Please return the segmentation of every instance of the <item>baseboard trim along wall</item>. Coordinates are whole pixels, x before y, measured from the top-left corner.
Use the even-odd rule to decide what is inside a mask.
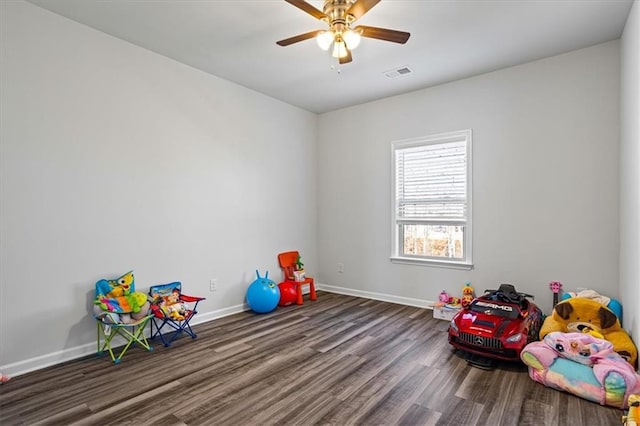
[[[0,366],[0,371],[4,374],[10,376],[17,376],[58,364],[90,355],[96,354],[97,350],[97,341],[94,342],[70,348],[36,357],[10,364]],[[205,313],[198,313],[189,324],[193,325],[203,323],[245,311],[249,309],[248,304],[242,304]],[[121,343],[123,346],[126,341],[118,336],[111,342],[116,346]],[[102,356],[109,357],[108,352]],[[149,337],[149,329],[145,334]]]
[[[2,373],[9,376],[17,376],[65,362],[95,354],[97,349],[97,342],[82,345],[10,364],[0,366]],[[316,284],[317,290],[346,295],[422,308],[432,309],[433,301],[365,291],[323,284]],[[191,326],[211,321],[248,310],[249,306],[245,303],[205,313],[200,313],[192,319]],[[309,292],[308,288],[302,291],[306,294]],[[126,343],[122,339],[122,344]]]
[[[372,292],[341,287],[323,284],[316,285],[317,289],[329,292],[370,299],[399,304],[421,308],[432,309],[432,305],[436,302],[432,301],[414,298],[410,298],[381,293]]]

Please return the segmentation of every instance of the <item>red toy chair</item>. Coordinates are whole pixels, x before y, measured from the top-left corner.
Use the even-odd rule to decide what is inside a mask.
[[[167,284],[157,285],[151,287],[149,293],[151,297],[154,301],[151,306],[153,317],[151,323],[151,339],[159,337],[167,348],[180,334],[184,333],[188,335],[194,340],[197,336],[191,328],[189,322],[197,312],[196,309],[199,302],[206,298],[190,296],[181,293],[181,282],[175,282]]]
[[[316,300],[317,298],[314,281],[312,277],[307,276],[300,280],[296,280],[294,273],[300,257],[298,251],[291,251],[289,252],[285,252],[278,254],[278,258],[279,264],[283,271],[284,282],[291,283],[295,286],[297,294],[296,299],[296,304],[300,305],[303,304],[302,287],[304,285],[309,285],[310,293],[310,300]]]

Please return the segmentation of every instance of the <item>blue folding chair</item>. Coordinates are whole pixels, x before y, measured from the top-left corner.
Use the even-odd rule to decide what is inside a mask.
[[[173,341],[184,332],[194,340],[197,336],[190,326],[190,322],[197,312],[197,305],[201,301],[206,299],[202,297],[189,296],[182,293],[180,281],[171,283],[158,285],[150,287],[149,294],[153,301],[151,308],[153,315],[151,323],[151,340],[159,336],[165,347],[170,346]]]

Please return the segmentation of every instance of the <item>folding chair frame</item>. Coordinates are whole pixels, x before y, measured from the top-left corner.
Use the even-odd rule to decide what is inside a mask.
[[[148,315],[135,322],[126,324],[122,323],[112,324],[108,324],[97,318],[97,329],[98,333],[97,345],[98,349],[97,353],[100,355],[107,351],[115,365],[118,364],[132,344],[137,344],[149,351],[153,350],[144,334],[144,330],[147,324],[154,315]],[[111,343],[114,337],[119,335],[128,341],[127,343],[117,356],[114,352]]]
[[[150,339],[160,338],[165,347],[169,347],[174,340],[181,334],[184,333],[188,335],[193,339],[197,338],[196,334],[192,329],[189,322],[197,312],[197,304],[206,298],[185,295],[181,293],[181,282],[174,282],[174,283],[152,286],[149,292],[151,297],[156,297],[165,295],[170,293],[174,290],[180,291],[179,302],[195,304],[186,311],[183,319],[177,320],[170,317],[163,312],[157,304],[152,304],[151,309],[154,314],[151,321],[151,335]]]

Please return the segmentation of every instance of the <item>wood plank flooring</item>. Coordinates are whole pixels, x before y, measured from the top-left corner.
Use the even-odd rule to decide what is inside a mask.
[[[152,352],[131,348],[119,365],[112,364],[108,356],[91,356],[17,377],[0,387],[0,425],[387,425],[621,425],[622,410],[605,407],[545,387],[530,380],[523,365],[500,362],[491,372],[469,366],[460,352],[452,349],[447,341],[448,322],[434,319],[430,310],[323,292],[319,292],[317,301],[281,308],[269,314],[240,313],[193,327],[199,338],[180,337],[167,349],[156,341]]]

